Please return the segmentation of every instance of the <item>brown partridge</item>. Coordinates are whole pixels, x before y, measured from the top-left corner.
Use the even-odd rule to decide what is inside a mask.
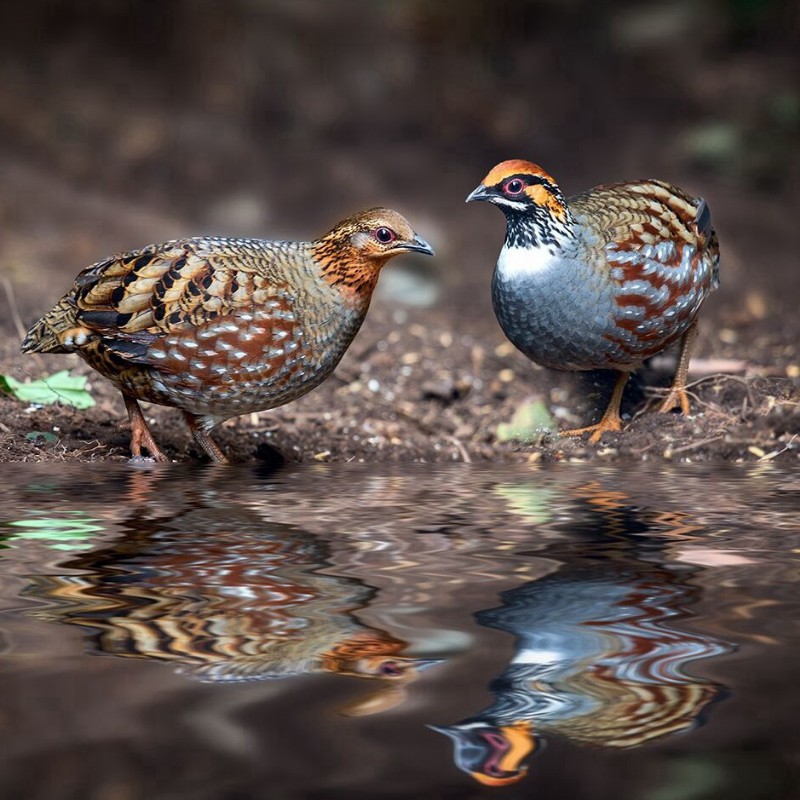
[[[546,367],[567,370],[615,369],[619,375],[607,409],[598,424],[563,432],[562,436],[591,433],[590,441],[597,442],[605,431],[621,431],[620,404],[628,375],[647,359],[679,340],[682,346],[672,388],[660,408],[664,413],[679,405],[684,415],[689,413],[686,379],[699,310],[709,293],[718,286],[719,247],[707,203],[667,183],[654,179],[604,185],[565,199],[552,177],[536,164],[520,159],[497,164],[466,200],[484,200],[495,204],[506,214],[506,238],[494,272],[492,290],[495,313],[506,336],[525,356]]]
[[[90,266],[78,275],[72,288],[29,332],[21,345],[24,352],[78,353],[90,366],[115,383],[122,393],[132,426],[131,452],[138,459],[144,446],[155,461],[168,460],[155,443],[138,404],[142,400],[181,409],[197,444],[215,462],[227,461],[208,433],[219,422],[244,413],[274,408],[296,399],[320,384],[336,367],[365,318],[381,268],[390,258],[405,252],[433,253],[431,248],[399,213],[378,207],[350,217],[313,242],[286,242],[251,239],[195,238],[173,241],[114,256]]]

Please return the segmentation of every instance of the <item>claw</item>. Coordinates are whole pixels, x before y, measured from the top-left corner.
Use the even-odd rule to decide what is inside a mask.
[[[663,402],[657,410],[661,413],[669,413],[677,406],[679,406],[683,415],[688,416],[690,412],[690,404],[686,388],[673,386]]]
[[[589,442],[594,444],[600,441],[603,434],[607,432],[618,432],[622,430],[622,422],[619,412],[624,388],[629,376],[628,372],[619,371],[618,377],[606,410],[599,423],[581,428],[573,429],[560,432],[560,436],[580,436],[586,433],[590,433]]]
[[[594,444],[599,442],[603,434],[607,432],[618,432],[622,430],[622,421],[618,414],[603,416],[600,422],[586,427],[561,431],[559,436],[580,436],[586,433],[592,433],[587,441]]]

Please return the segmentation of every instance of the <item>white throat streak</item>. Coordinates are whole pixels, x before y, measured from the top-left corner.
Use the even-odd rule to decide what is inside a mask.
[[[503,279],[508,280],[543,273],[555,268],[558,264],[560,257],[552,252],[552,247],[545,245],[540,246],[518,247],[503,246],[497,264],[498,275]]]

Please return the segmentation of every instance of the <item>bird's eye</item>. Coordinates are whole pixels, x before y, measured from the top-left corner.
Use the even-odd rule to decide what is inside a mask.
[[[401,675],[401,670],[396,662],[388,661],[380,665],[379,670],[380,674],[387,676],[395,677]]]
[[[374,231],[374,236],[377,241],[383,244],[388,244],[397,238],[395,232],[388,228],[384,227],[380,227]]]
[[[503,190],[506,195],[515,196],[521,194],[525,187],[525,184],[523,180],[519,178],[513,178],[504,183]]]

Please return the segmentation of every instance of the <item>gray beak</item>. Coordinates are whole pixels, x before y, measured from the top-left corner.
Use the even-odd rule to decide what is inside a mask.
[[[489,191],[485,185],[480,184],[468,195],[465,202],[469,203],[470,202],[484,200],[489,200],[491,196]]]
[[[404,250],[412,252],[418,252],[424,254],[434,256],[434,251],[430,245],[421,237],[415,234],[413,240],[410,242],[406,242],[402,243],[401,248]]]
[[[437,733],[445,735],[455,741],[457,740],[455,734],[448,728],[444,726],[439,726],[431,724],[426,724],[425,727]]]
[[[446,659],[442,658],[431,658],[427,659],[414,659],[414,665],[417,671],[424,671],[430,668],[446,662]]]

